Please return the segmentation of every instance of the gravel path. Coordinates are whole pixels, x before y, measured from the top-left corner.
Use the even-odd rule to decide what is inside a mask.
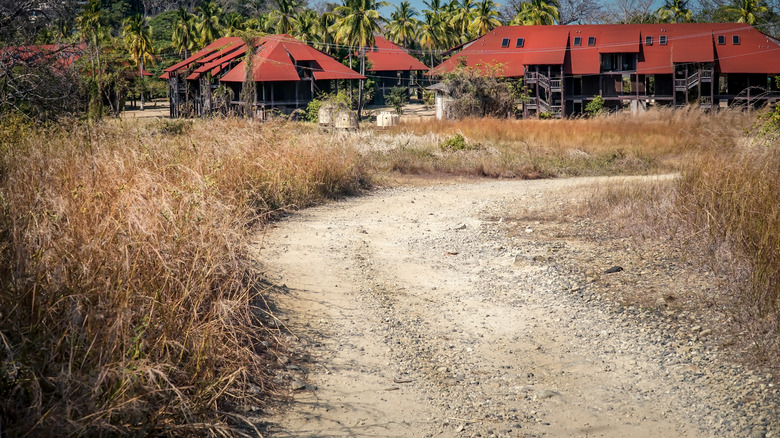
[[[636,248],[623,241],[583,239],[592,222],[555,218],[561,207],[609,178],[583,178],[539,181],[498,181],[382,190],[369,195],[307,210],[274,225],[257,245],[268,279],[289,291],[277,299],[296,353],[279,378],[290,382],[292,401],[266,419],[273,436],[499,436],[709,437],[713,436],[778,437],[778,392],[769,375],[731,363],[721,347],[727,316],[717,311],[695,312],[673,304],[687,295],[705,294],[715,281],[665,257],[657,248]]]

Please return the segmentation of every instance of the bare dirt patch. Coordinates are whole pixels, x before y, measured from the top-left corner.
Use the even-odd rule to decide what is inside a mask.
[[[258,256],[272,283],[285,285],[287,292],[277,300],[299,361],[292,361],[278,379],[289,384],[293,399],[267,418],[269,433],[281,436],[767,436],[778,434],[778,392],[769,375],[730,360],[719,334],[728,324],[726,311],[712,305],[705,311],[684,304],[718,286],[718,280],[665,250],[662,241],[643,245],[605,235],[592,220],[564,217],[566,204],[580,200],[592,184],[606,177],[535,181],[501,181],[395,188],[316,208],[286,218],[257,239]]]

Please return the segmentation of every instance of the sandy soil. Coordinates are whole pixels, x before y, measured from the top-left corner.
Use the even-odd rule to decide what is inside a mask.
[[[293,399],[265,418],[271,436],[309,437],[314,436],[578,436],[643,437],[772,436],[777,433],[777,391],[769,377],[746,371],[720,354],[717,333],[726,317],[714,311],[705,318],[666,305],[663,296],[700,292],[713,284],[705,273],[684,273],[685,267],[656,253],[630,247],[630,243],[596,242],[581,237],[589,222],[559,217],[563,207],[607,179],[584,178],[537,181],[497,181],[389,189],[311,209],[288,217],[258,237],[256,248],[269,280],[287,290],[277,301],[296,353],[278,379],[289,383]],[[626,304],[595,291],[611,287],[614,293],[649,294],[649,306]],[[652,284],[665,290],[652,292],[641,279],[656,278]],[[608,269],[619,264],[624,270],[607,274]]]

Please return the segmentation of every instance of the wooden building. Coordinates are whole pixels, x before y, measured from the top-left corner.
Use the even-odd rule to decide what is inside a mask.
[[[331,57],[288,35],[269,35],[255,40],[255,54],[252,59],[251,77],[254,81],[256,92],[252,108],[261,116],[272,110],[288,113],[297,108],[305,107],[319,91],[330,91],[334,80],[364,79],[365,77],[346,67]],[[247,77],[245,56],[247,48],[241,38],[225,37],[217,40],[185,60],[166,69],[161,78],[169,80],[171,111],[171,117],[209,114],[227,105],[233,108],[244,104],[240,99],[242,87]]]
[[[417,91],[428,80],[422,74],[430,69],[417,59],[410,55],[406,49],[380,36],[375,36],[375,44],[366,53],[366,57],[370,64],[369,73],[375,78],[377,89],[373,104],[384,105],[386,96],[393,87],[406,87],[411,94]]]
[[[682,23],[674,24],[581,25],[549,26],[506,26],[497,28],[482,37],[454,49],[459,51],[428,74],[439,75],[451,71],[461,64],[486,71],[495,67],[505,78],[522,78],[530,96],[523,109],[525,116],[546,113],[559,117],[583,112],[586,104],[596,96],[601,96],[609,109],[617,109],[633,105],[641,106],[666,105],[679,107],[691,104],[706,108],[739,104],[756,106],[778,98],[777,87],[772,78],[780,73],[780,41],[743,23]]]

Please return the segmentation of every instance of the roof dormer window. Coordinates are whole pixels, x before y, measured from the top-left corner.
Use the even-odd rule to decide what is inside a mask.
[[[645,45],[650,46],[654,45],[653,44],[653,36],[648,35],[648,36],[645,37]]]
[[[596,38],[594,36],[590,36],[589,38],[588,36],[588,46],[595,46],[596,42]]]
[[[582,37],[575,37],[574,40],[574,46],[581,46],[582,42]]]
[[[718,35],[717,38],[718,45],[725,45],[726,43],[726,39],[725,35]]]
[[[508,38],[503,38],[502,40],[501,47],[503,48],[505,48],[509,47],[509,43],[510,39]]]
[[[659,44],[662,45],[667,45],[667,36],[665,35],[660,35],[659,38]]]
[[[732,38],[732,44],[735,45],[740,45],[741,41],[740,40],[740,36],[738,35],[733,35]]]
[[[524,47],[524,38],[517,38],[516,43],[516,47],[519,48]]]

